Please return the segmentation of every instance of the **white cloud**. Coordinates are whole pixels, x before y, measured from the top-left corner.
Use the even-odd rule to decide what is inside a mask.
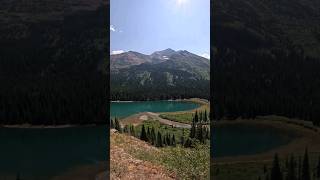
[[[114,26],[112,25],[110,25],[110,31],[111,31],[115,32],[116,30]]]
[[[210,54],[206,53],[202,53],[204,54],[199,55],[205,58],[210,59]]]
[[[111,51],[111,55],[120,54],[126,52],[122,50],[113,50],[115,51]]]
[[[114,25],[110,25],[110,31],[115,32],[123,33],[122,32],[124,31],[120,29],[115,27]]]

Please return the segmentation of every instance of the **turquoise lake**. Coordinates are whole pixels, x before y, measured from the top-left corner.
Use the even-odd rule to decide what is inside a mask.
[[[86,127],[62,128],[51,129],[13,128],[0,128],[0,147],[1,151],[0,156],[0,179],[8,179],[7,177],[17,176],[18,173],[21,179],[48,179],[54,176],[62,174],[69,170],[82,165],[94,165],[106,160],[107,156],[106,152],[107,146],[107,138],[106,133],[108,129],[104,126]]]
[[[183,101],[137,101],[133,102],[111,102],[110,111],[111,118],[112,117],[117,117],[121,118],[125,117],[141,112],[169,112],[182,111],[194,109],[199,107],[200,105],[196,103]]]
[[[213,132],[214,136],[212,144],[213,144],[213,156],[216,157],[237,156],[240,155],[249,155],[266,152],[282,145],[288,144],[295,136],[294,134],[282,131],[282,130],[270,127],[261,126],[245,124],[230,124],[216,127]]]

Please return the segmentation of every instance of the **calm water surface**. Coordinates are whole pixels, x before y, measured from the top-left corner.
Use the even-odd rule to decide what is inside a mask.
[[[34,129],[4,128],[0,128],[0,179],[7,179],[6,177],[19,174],[21,179],[47,179],[50,177],[61,174],[75,167],[83,165],[94,165],[101,161],[106,160],[107,137],[106,136],[107,128],[102,126],[97,127],[83,127],[51,129]]]
[[[192,102],[180,101],[138,101],[136,102],[112,102],[111,105],[110,114],[111,112],[111,117],[121,117],[119,118],[125,117],[141,112],[169,112],[182,111],[194,109],[200,106],[201,105]]]
[[[214,147],[213,152],[214,157],[236,156],[239,155],[248,155],[265,152],[272,149],[288,143],[296,136],[291,133],[284,132],[279,129],[274,128],[267,126],[248,125],[238,124],[232,124],[215,127],[214,131],[213,146]]]

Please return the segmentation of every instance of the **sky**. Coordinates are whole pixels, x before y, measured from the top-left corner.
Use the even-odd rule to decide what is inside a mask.
[[[110,36],[111,40],[110,45],[110,50],[111,54],[115,54],[128,51],[135,51],[146,54],[150,54],[156,51],[163,50],[169,48],[176,50],[185,50],[209,58],[210,50],[210,0],[111,0],[110,3],[111,8],[110,29]]]

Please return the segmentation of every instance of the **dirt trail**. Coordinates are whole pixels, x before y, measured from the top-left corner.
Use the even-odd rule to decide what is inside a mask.
[[[189,124],[182,123],[173,121],[166,119],[161,118],[158,113],[148,112],[142,112],[144,113],[139,113],[128,117],[121,120],[121,122],[123,126],[126,125],[131,124],[135,126],[140,124],[144,121],[149,120],[158,120],[160,123],[168,125],[173,127],[182,128],[191,128],[191,125]]]

